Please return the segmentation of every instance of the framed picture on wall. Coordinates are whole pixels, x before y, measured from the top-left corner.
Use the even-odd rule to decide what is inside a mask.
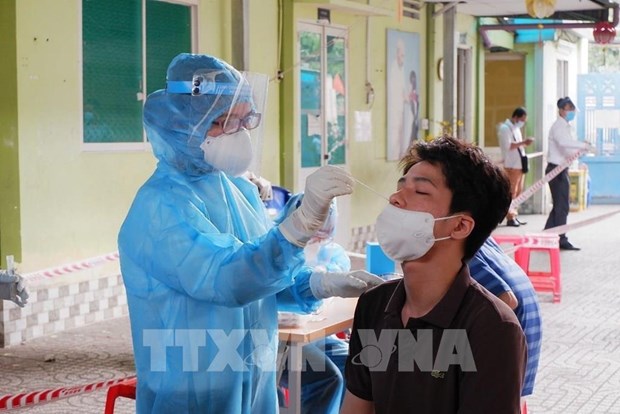
[[[387,78],[387,160],[399,160],[404,154],[412,142],[418,139],[420,115],[420,96],[418,91],[420,68],[420,47],[419,34],[391,29],[387,29]]]

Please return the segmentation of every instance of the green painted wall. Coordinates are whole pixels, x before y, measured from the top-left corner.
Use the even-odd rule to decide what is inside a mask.
[[[295,6],[292,0],[282,0],[280,42],[281,46],[279,70],[283,73],[280,83],[279,107],[280,117],[279,123],[280,127],[279,180],[274,181],[287,188],[292,188],[295,181],[295,166],[299,164],[299,158],[298,147],[295,141],[295,103],[294,98],[295,78],[291,69],[295,67],[296,55],[295,49],[296,41]]]
[[[57,0],[53,7],[41,7],[41,2],[36,0],[20,0],[17,4],[17,59],[18,69],[17,84],[18,98],[19,158],[21,185],[22,272],[26,272],[90,257],[116,250],[117,231],[139,184],[145,179],[154,162],[149,153],[98,152],[90,154],[81,150],[81,77],[80,2],[72,0]]]
[[[0,90],[2,90],[2,99],[0,99],[0,267],[6,267],[5,257],[12,254],[17,261],[21,261],[20,212],[20,203],[19,152],[17,105],[17,89],[16,28],[16,6],[14,0],[0,1],[0,48],[3,62],[0,66]]]
[[[278,45],[280,17],[278,10],[278,0],[261,0],[260,2],[254,1],[249,2],[249,13],[250,17],[249,28],[249,71],[267,74],[270,79],[265,112],[262,120],[263,124],[262,167],[260,174],[274,183],[280,183],[279,159],[280,147],[280,91],[281,83],[277,78],[279,58],[279,50]]]

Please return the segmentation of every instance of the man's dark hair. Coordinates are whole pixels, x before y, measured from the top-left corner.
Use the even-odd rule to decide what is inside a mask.
[[[567,96],[567,97],[560,98],[557,102],[557,108],[560,109],[565,109],[567,105],[568,106],[575,108],[575,106],[571,99]]]
[[[479,147],[446,135],[429,142],[418,141],[410,147],[407,154],[399,161],[405,175],[410,168],[418,162],[425,161],[440,167],[446,179],[447,186],[452,191],[452,198],[449,215],[464,212],[470,214],[476,223],[465,244],[464,260],[470,259],[479,249],[491,233],[504,218],[512,201],[509,182],[503,170],[492,163]]]
[[[527,115],[527,113],[526,109],[522,107],[519,107],[515,109],[512,114],[512,118],[520,118],[526,115]]]

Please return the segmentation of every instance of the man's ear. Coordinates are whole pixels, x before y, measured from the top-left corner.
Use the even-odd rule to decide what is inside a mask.
[[[475,226],[475,222],[473,218],[468,215],[464,214],[458,217],[459,223],[452,232],[451,237],[454,239],[466,239],[470,234],[473,230]]]

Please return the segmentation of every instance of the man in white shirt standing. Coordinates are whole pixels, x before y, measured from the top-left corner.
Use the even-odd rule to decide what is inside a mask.
[[[572,101],[568,96],[557,100],[558,114],[558,118],[551,127],[549,133],[549,141],[546,174],[562,163],[578,151],[590,147],[589,143],[580,141],[576,139],[574,130],[570,124],[575,117],[576,108]],[[545,229],[561,226],[566,224],[569,211],[569,197],[570,183],[569,179],[568,168],[567,168],[549,182],[553,205],[545,225]],[[559,247],[563,250],[581,250],[569,242],[565,233],[560,235],[560,242]]]
[[[504,168],[510,182],[512,199],[517,198],[523,190],[525,174],[527,173],[522,162],[522,157],[527,157],[525,152],[525,147],[531,144],[534,140],[530,137],[524,140],[520,129],[524,126],[527,119],[527,113],[524,107],[519,107],[514,110],[511,117],[499,126],[498,131],[498,138],[504,162]],[[506,225],[512,227],[517,227],[527,224],[517,218],[518,212],[516,208],[511,208],[506,217]],[[525,158],[525,165],[527,165],[527,158]]]

